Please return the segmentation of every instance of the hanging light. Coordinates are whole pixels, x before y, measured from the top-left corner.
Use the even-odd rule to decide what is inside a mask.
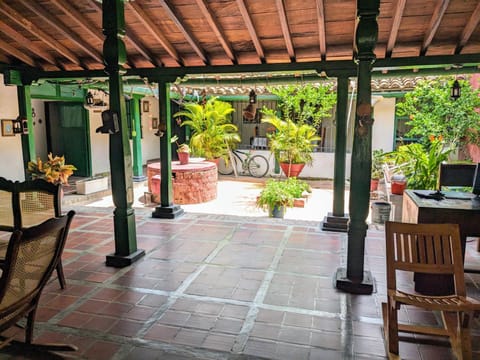
[[[255,104],[257,101],[257,96],[254,90],[252,89],[249,94],[249,103],[251,104]]]
[[[460,85],[457,79],[456,78],[452,86],[451,91],[451,97],[453,100],[457,100],[461,95],[461,90]]]

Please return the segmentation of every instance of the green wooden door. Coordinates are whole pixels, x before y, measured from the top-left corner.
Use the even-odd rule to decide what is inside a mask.
[[[54,155],[65,155],[66,163],[74,165],[77,169],[74,173],[74,176],[78,176],[87,177],[91,176],[91,158],[89,136],[89,126],[87,114],[81,103],[53,102],[49,104],[49,149]]]

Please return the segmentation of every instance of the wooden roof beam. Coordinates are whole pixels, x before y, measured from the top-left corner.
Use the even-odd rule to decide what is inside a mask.
[[[255,47],[257,54],[259,57],[261,62],[264,63],[265,61],[265,56],[264,51],[257,34],[250,15],[246,6],[244,0],[237,0],[237,4],[239,8],[241,14],[243,18],[248,31],[251,38]]]
[[[398,0],[397,3],[391,29],[390,34],[387,45],[385,57],[390,58],[391,56],[397,39],[398,33],[402,18],[406,2],[406,0]]]
[[[176,50],[168,40],[159,30],[155,24],[148,15],[137,3],[133,2],[127,2],[127,4],[140,22],[144,25],[145,29],[152,34],[155,38],[164,48],[167,52],[179,65],[183,66],[183,61],[180,57]]]
[[[5,42],[1,40],[0,41],[0,46],[2,50],[8,53],[12,56],[31,66],[32,67],[37,67],[37,65],[33,59],[25,54],[25,52],[23,52]]]
[[[98,62],[103,63],[103,58],[99,51],[87,44],[81,39],[64,24],[57,18],[52,17],[52,15],[46,11],[45,11],[43,7],[34,2],[26,0],[18,0],[21,4],[35,13],[44,21],[61,33],[63,33],[67,37],[90,56]]]
[[[283,0],[276,0],[276,5],[279,16],[283,35],[286,45],[288,54],[292,62],[295,62],[295,58],[296,58],[292,40],[291,37],[288,22],[284,5]]]
[[[135,49],[146,59],[152,64],[158,67],[164,66],[163,64],[155,59],[155,58],[142,44],[132,33],[128,26],[129,25],[125,25],[125,40],[130,42]],[[102,10],[102,5],[95,0],[88,0],[91,5],[95,7],[101,14]],[[102,44],[104,40],[102,36]]]
[[[20,44],[25,48],[47,61],[47,62],[60,68],[53,57],[49,53],[45,51],[39,46],[35,43],[31,41],[2,21],[0,19],[0,31],[8,36],[12,39],[18,44]]]
[[[428,28],[426,32],[420,53],[421,57],[425,55],[437,31],[442,19],[445,12],[451,0],[440,0],[437,5],[434,11]]]
[[[213,31],[225,52],[228,58],[236,65],[237,61],[235,57],[232,49],[230,45],[227,40],[222,28],[216,19],[210,11],[207,5],[204,0],[196,0],[196,2],[206,20]]]
[[[480,2],[479,2],[476,7],[470,18],[461,35],[460,38],[459,42],[455,50],[455,54],[460,54],[463,48],[469,40],[474,31],[478,25],[480,21]]]
[[[198,41],[195,40],[191,32],[185,27],[180,18],[180,17],[171,4],[166,0],[158,0],[172,21],[176,24],[177,28],[181,31],[186,40],[190,45],[195,52],[207,66],[210,62],[205,53],[198,45]]]
[[[325,23],[324,4],[324,0],[316,0],[317,15],[319,40],[320,54],[321,60],[324,61],[326,60],[326,34]]]
[[[17,24],[35,36],[46,44],[62,56],[69,60],[74,64],[79,66],[84,67],[82,63],[78,57],[71,51],[57,41],[53,39],[50,35],[43,32],[44,31],[39,30],[37,26],[25,18],[19,13],[14,10],[3,2],[0,2],[0,13],[1,13],[8,17]]]

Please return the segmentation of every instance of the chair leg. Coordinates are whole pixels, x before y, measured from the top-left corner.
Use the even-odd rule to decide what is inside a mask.
[[[63,268],[61,260],[60,259],[56,267],[58,279],[62,290],[66,288],[66,282],[63,270]]]
[[[382,303],[382,311],[383,319],[384,333],[386,345],[386,350],[388,358],[392,360],[400,359],[399,354],[399,347],[398,324],[397,311],[395,308],[395,306],[388,303]]]
[[[448,333],[452,350],[458,360],[468,360],[472,359],[471,337],[470,332],[470,313],[452,312],[442,312],[442,318],[446,329]]]

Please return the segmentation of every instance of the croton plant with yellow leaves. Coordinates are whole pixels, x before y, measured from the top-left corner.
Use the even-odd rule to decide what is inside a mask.
[[[54,156],[49,152],[47,161],[43,161],[38,157],[36,162],[31,160],[28,164],[27,170],[31,175],[32,179],[43,179],[48,182],[56,184],[64,184],[68,183],[69,176],[73,174],[74,170],[77,170],[75,166],[71,165],[65,164],[65,160],[64,156]]]

